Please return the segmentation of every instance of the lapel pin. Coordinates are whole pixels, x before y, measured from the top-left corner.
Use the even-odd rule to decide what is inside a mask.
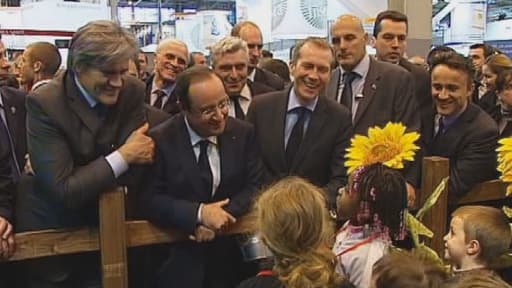
[[[12,106],[10,107],[11,113],[11,114],[15,114],[16,112],[16,107]]]
[[[377,86],[376,88],[376,84],[372,84],[371,87],[373,90],[376,90]]]

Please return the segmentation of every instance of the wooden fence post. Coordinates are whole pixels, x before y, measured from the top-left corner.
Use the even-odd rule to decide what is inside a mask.
[[[100,196],[99,211],[100,223],[100,244],[103,288],[128,288],[127,261],[126,231],[125,218],[125,212],[124,189],[120,187],[105,193]]]
[[[427,239],[426,244],[428,245],[442,257],[444,253],[444,246],[443,237],[446,232],[446,226],[448,199],[447,192],[448,188],[447,186],[441,194],[437,202],[424,216],[422,221],[427,227],[431,229],[434,234],[432,239]],[[449,176],[449,160],[441,157],[425,157],[423,160],[422,179],[422,183],[420,195],[420,207],[437,186],[445,177]]]

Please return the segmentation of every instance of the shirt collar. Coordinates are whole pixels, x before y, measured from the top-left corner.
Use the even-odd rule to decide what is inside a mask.
[[[250,101],[252,97],[251,92],[247,83],[246,83],[242,89],[240,93],[240,96],[245,99]]]
[[[31,90],[34,90],[39,87],[45,84],[50,82],[53,79],[43,79],[45,80],[41,80],[33,84]]]
[[[367,54],[365,54],[365,55],[352,71],[352,72],[356,72],[360,77],[364,79],[368,73],[370,66],[370,56]],[[341,73],[341,77],[342,77],[344,72],[347,72],[340,66]]]
[[[185,123],[190,137],[190,141],[192,146],[193,146],[197,145],[200,141],[204,140],[208,140],[209,142],[214,144],[217,145],[217,137],[215,136],[205,137],[207,138],[202,137],[195,132],[190,126],[189,124],[186,116],[184,116]]]
[[[318,96],[312,101],[308,103],[305,106],[301,105],[299,101],[295,92],[295,88],[293,86],[290,90],[290,95],[288,103],[287,112],[289,112],[294,109],[300,107],[304,107],[313,112],[316,107],[318,100]]]
[[[163,86],[165,87],[159,88],[157,87],[156,82],[156,77],[153,77],[152,88],[151,92],[152,94],[159,90],[163,91],[166,95],[164,96],[169,96],[172,92],[175,86],[175,83],[170,83]]]
[[[91,108],[95,107],[97,105],[98,101],[88,93],[85,89],[80,83],[76,74],[73,74],[73,77],[76,84],[82,96],[87,102]]]
[[[3,108],[4,107],[3,103],[3,99],[1,95],[1,90],[0,92],[0,108]]]
[[[255,67],[249,75],[248,74],[248,79],[254,82],[255,75],[256,71],[256,69]]]
[[[441,116],[443,117],[443,124],[445,128],[445,129],[456,121],[466,110],[470,104],[468,103],[465,109],[462,110],[458,113],[454,115],[445,116]]]

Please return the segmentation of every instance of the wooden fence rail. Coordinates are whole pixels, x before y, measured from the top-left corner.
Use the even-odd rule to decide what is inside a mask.
[[[100,199],[100,219],[99,228],[54,229],[20,233],[16,234],[16,253],[7,261],[15,261],[60,255],[96,251],[101,252],[103,284],[103,288],[127,288],[127,248],[148,245],[173,242],[186,239],[186,235],[176,230],[159,228],[146,221],[125,221],[124,192],[122,188],[118,188],[103,194]],[[422,187],[418,197],[422,203],[444,177],[449,175],[449,164],[447,159],[436,157],[426,157],[423,162]],[[438,203],[424,216],[424,223],[434,231],[435,235],[430,242],[431,247],[436,251],[442,253],[444,248],[442,238],[446,230],[447,216],[447,193],[442,193]],[[467,195],[460,200],[460,204],[471,204],[484,201],[502,199],[504,198],[506,185],[496,180],[480,184]],[[241,219],[226,232],[226,234],[238,234],[252,231],[253,221],[248,216]]]

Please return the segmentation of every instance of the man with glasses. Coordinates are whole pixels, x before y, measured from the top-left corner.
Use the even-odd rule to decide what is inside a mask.
[[[229,102],[221,79],[210,68],[198,66],[187,69],[178,76],[175,91],[182,106],[182,113],[158,126],[152,133],[156,142],[157,151],[152,180],[147,192],[143,197],[143,206],[149,219],[160,226],[178,229],[189,235],[189,240],[172,244],[169,258],[160,269],[156,277],[157,287],[187,287],[191,288],[214,287],[233,287],[244,278],[240,252],[234,238],[218,234],[232,224],[248,210],[253,196],[262,184],[263,171],[254,130],[251,124],[228,116]]]
[[[262,56],[263,41],[261,32],[258,26],[254,23],[250,21],[243,21],[234,26],[231,32],[231,36],[238,37],[246,42],[249,50],[249,62],[248,77],[251,82],[258,82],[266,85],[277,91],[284,89],[284,81],[274,74],[258,67],[259,60]]]
[[[172,115],[179,113],[180,110],[177,98],[174,92],[175,83],[177,75],[187,68],[188,62],[188,49],[186,44],[178,39],[169,38],[160,42],[156,50],[154,62],[154,74],[146,80],[146,95],[145,102],[158,109],[160,109]]]

